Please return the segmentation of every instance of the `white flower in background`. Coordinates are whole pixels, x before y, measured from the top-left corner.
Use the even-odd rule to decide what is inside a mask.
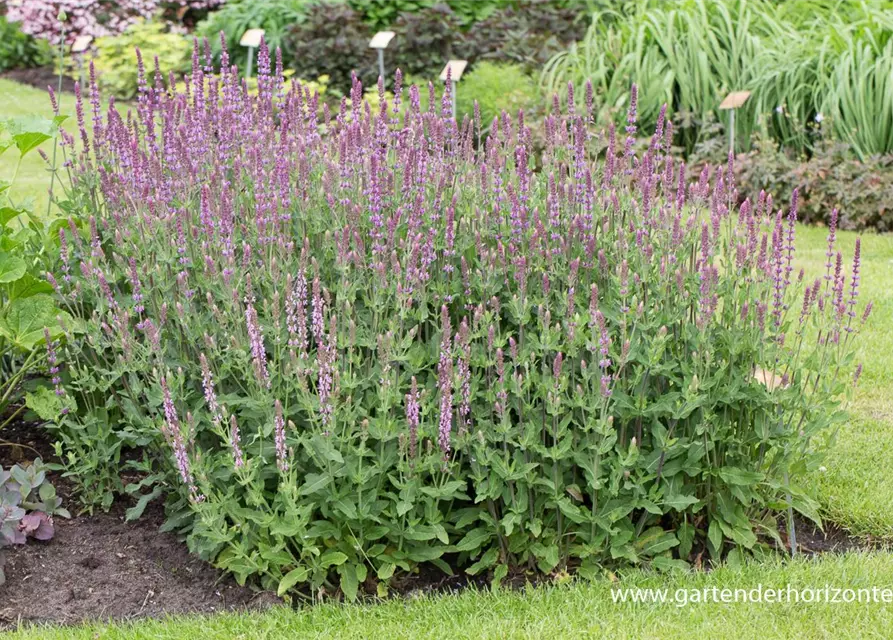
[[[821,123],[824,119],[824,115],[820,112],[816,114],[815,119],[816,122]]]

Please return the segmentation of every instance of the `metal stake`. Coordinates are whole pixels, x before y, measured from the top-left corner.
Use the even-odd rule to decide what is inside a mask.
[[[379,72],[381,78],[384,83],[386,79],[384,63],[384,49],[377,49],[378,58]]]
[[[246,78],[251,78],[254,53],[254,47],[249,46],[248,49],[247,70],[246,74]]]
[[[451,80],[452,102],[452,115],[454,120],[458,119],[457,118],[457,80]]]

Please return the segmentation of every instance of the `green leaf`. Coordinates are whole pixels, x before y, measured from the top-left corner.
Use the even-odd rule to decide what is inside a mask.
[[[377,575],[380,580],[387,580],[393,576],[396,566],[395,564],[391,563],[384,563],[379,567],[377,571]]]
[[[356,600],[358,591],[358,579],[356,569],[353,564],[346,564],[339,568],[341,576],[340,585],[347,601],[352,602]]]
[[[331,481],[331,476],[324,474],[307,474],[305,483],[298,492],[302,495],[308,495],[316,493],[326,487]]]
[[[764,475],[758,472],[748,471],[735,467],[724,467],[719,470],[720,477],[727,483],[733,485],[743,485],[747,486],[756,484],[764,479]]]
[[[281,579],[277,589],[278,596],[281,597],[295,585],[306,580],[308,573],[307,567],[299,567],[290,571]]]
[[[125,515],[125,521],[130,521],[135,520],[141,517],[147,505],[153,500],[162,495],[163,492],[161,486],[157,486],[149,493],[141,496],[136,505],[126,510]]]
[[[495,564],[498,559],[498,550],[496,547],[492,547],[486,552],[485,552],[479,560],[466,569],[466,572],[471,575],[475,575]]]
[[[344,563],[348,558],[348,556],[342,552],[334,550],[329,550],[320,557],[320,563],[323,568],[327,568],[333,566],[338,566]]]
[[[721,549],[723,540],[723,533],[718,519],[712,519],[708,528],[708,539],[714,548],[715,552],[719,553]]]
[[[665,498],[663,502],[664,506],[680,511],[684,511],[689,507],[699,502],[698,498],[690,495],[680,494],[675,494]]]
[[[44,339],[44,327],[49,330],[51,337],[59,336],[62,331],[57,320],[58,315],[68,315],[57,309],[53,301],[49,296],[41,294],[22,299],[15,300],[10,304],[5,318],[0,323],[0,333],[6,336],[22,349],[30,350]]]
[[[54,288],[47,282],[34,277],[30,273],[25,273],[23,277],[14,282],[10,287],[10,299],[18,299],[30,297],[42,293],[51,294]]]
[[[56,421],[62,414],[63,409],[67,406],[61,397],[56,395],[53,389],[41,386],[25,394],[25,400],[27,408],[31,409],[42,421]]]
[[[16,256],[9,254],[2,254],[0,257],[0,283],[8,283],[17,281],[24,276],[27,266],[24,260]]]
[[[27,212],[23,209],[9,206],[0,207],[0,227],[4,227],[12,220]],[[7,190],[11,186],[9,183],[0,184],[0,193]]]
[[[485,527],[480,527],[470,531],[454,548],[458,551],[475,551],[491,538],[491,531]]]

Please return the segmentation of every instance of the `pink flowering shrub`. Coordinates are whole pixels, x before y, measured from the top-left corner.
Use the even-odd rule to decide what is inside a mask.
[[[217,6],[226,0],[22,0],[15,3],[8,3],[6,16],[10,22],[21,22],[21,28],[24,33],[58,43],[64,29],[65,42],[71,43],[79,36],[86,35],[96,37],[115,35],[124,32],[127,28],[142,19],[150,19],[161,11],[176,15],[179,11],[207,9]],[[59,17],[61,11],[65,14],[65,22],[60,24]]]
[[[670,123],[663,116],[644,154],[635,155],[635,100],[622,137],[591,131],[591,86],[582,112],[553,110],[545,120],[544,154],[532,158],[524,114],[504,115],[484,140],[480,122],[450,119],[450,94],[423,112],[418,89],[394,80],[394,99],[373,112],[355,83],[350,104],[317,119],[319,97],[296,85],[284,92],[281,70],[261,48],[257,95],[249,94],[225,55],[219,76],[197,55],[183,93],[169,92],[160,74],[142,73],[135,113],[102,110],[94,88],[91,105],[77,104],[81,143],[72,166],[71,225],[62,229],[58,295],[77,320],[66,343],[65,391],[76,396],[78,408],[55,425],[73,476],[88,484],[89,496],[121,490],[121,459],[145,475],[128,489],[145,501],[167,493],[171,528],[187,533],[191,548],[237,576],[284,593],[303,586],[352,598],[424,563],[502,578],[512,569],[576,569],[586,576],[619,562],[674,567],[699,554],[738,559],[776,540],[778,514],[818,516],[802,481],[843,415],[840,402],[854,382],[850,348],[869,310],[858,307],[859,254],[847,271],[830,232],[827,273],[812,281],[794,267],[797,196],[782,210],[762,193],[738,207],[731,165],[691,177],[667,154]]]

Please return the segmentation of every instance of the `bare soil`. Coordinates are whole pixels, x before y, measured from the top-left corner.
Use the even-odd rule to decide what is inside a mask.
[[[56,537],[47,543],[31,540],[25,545],[0,549],[0,565],[4,566],[8,582],[0,588],[0,632],[26,622],[72,624],[93,619],[120,620],[188,613],[206,613],[243,609],[263,609],[280,602],[273,594],[238,586],[232,579],[187,552],[187,548],[175,535],[158,531],[165,518],[161,505],[150,506],[137,522],[125,522],[124,515],[127,505],[119,500],[108,513],[76,516],[70,520],[56,518]],[[422,566],[416,574],[398,577],[391,585],[394,591],[410,598],[423,594],[461,591],[467,587],[488,588],[488,576],[470,576],[459,570],[452,577],[431,566]],[[50,438],[38,424],[19,422],[4,428],[0,442],[0,464],[7,467],[16,462],[31,461],[37,454],[48,460],[54,459]],[[826,523],[824,532],[811,523],[797,521],[798,551],[808,555],[885,547],[883,542],[851,537],[843,530]],[[549,580],[536,572],[519,570],[509,575],[503,584],[512,589]],[[72,492],[63,478],[53,477],[52,481],[64,499]],[[71,497],[64,500],[73,513],[78,506]],[[787,543],[787,535],[782,525],[781,537]],[[375,594],[372,583],[364,591]]]
[[[2,548],[0,558],[8,581],[0,589],[0,630],[17,626],[24,622],[46,622],[70,624],[92,619],[126,619],[185,613],[207,613],[225,610],[265,608],[278,601],[274,596],[238,586],[232,579],[189,553],[174,534],[158,532],[165,516],[161,507],[149,508],[137,522],[124,522],[125,504],[117,504],[109,512],[55,519],[56,536],[48,543],[30,540],[26,545]],[[0,463],[6,467],[15,462],[34,459],[36,449],[46,460],[51,458],[52,450],[44,431],[32,424],[18,423],[4,429],[2,439],[31,447],[0,446]],[[63,499],[68,491],[63,480],[52,478]],[[73,499],[65,499],[65,505],[75,512],[77,507]]]
[[[51,86],[55,91],[58,87],[58,72],[56,68],[52,66],[32,68],[14,69],[8,70],[0,74],[0,78],[2,78],[31,86],[44,91]],[[75,80],[67,76],[63,76],[62,83],[62,90],[68,92],[73,92]]]

